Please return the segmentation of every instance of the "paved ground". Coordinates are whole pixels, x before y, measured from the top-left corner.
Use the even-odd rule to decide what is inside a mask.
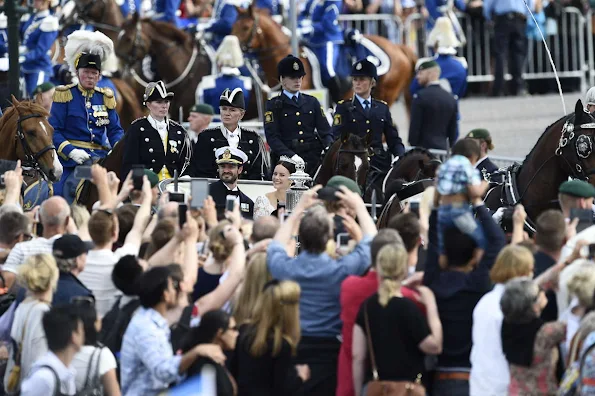
[[[562,104],[559,95],[543,95],[518,98],[489,98],[477,97],[465,98],[460,102],[461,116],[461,133],[466,133],[471,129],[480,127],[487,128],[491,132],[495,146],[494,155],[510,157],[518,157],[522,158],[530,151],[545,128],[564,115]],[[392,106],[393,117],[397,122],[401,137],[407,142],[409,121],[406,115],[404,104],[400,102]],[[583,93],[564,93],[567,113],[572,113],[577,100],[585,98]]]

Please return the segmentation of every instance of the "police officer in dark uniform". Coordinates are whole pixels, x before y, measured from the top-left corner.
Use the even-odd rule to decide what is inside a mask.
[[[234,196],[239,199],[240,211],[243,217],[252,220],[254,208],[254,203],[249,197],[239,190],[237,184],[239,176],[242,172],[243,165],[247,162],[247,155],[240,150],[232,147],[227,146],[217,149],[215,153],[219,176],[220,180],[209,185],[209,194],[214,200],[217,211],[217,216],[219,220],[225,219],[225,211],[227,196]]]
[[[467,135],[466,138],[476,139],[480,145],[481,153],[480,157],[475,166],[475,168],[479,170],[483,178],[487,180],[489,175],[495,172],[499,169],[488,157],[488,151],[493,150],[494,147],[491,136],[488,130],[481,128],[471,130]]]
[[[125,136],[122,172],[123,178],[129,173],[133,165],[141,165],[157,174],[160,180],[168,179],[173,177],[176,169],[181,175],[190,162],[191,146],[189,136],[184,128],[167,117],[171,99],[175,94],[168,92],[163,81],[149,83],[143,96],[145,105],[149,108],[149,115],[133,121]]]
[[[206,129],[199,134],[192,160],[190,175],[194,177],[201,177],[216,178],[218,174],[217,165],[214,154],[217,149],[228,146],[240,149],[247,157],[241,175],[243,179],[252,180],[264,180],[268,173],[267,165],[269,164],[267,153],[262,139],[258,133],[238,126],[245,113],[245,101],[243,92],[241,88],[237,88],[232,91],[226,88],[221,95],[219,103],[222,125],[216,128]]]
[[[291,55],[289,55],[278,63],[278,74],[283,89],[281,93],[267,102],[264,127],[267,141],[271,149],[272,163],[277,163],[280,156],[287,156],[297,163],[305,163],[307,173],[313,176],[321,160],[321,151],[332,144],[333,140],[332,132],[321,105],[315,97],[299,92],[305,75],[304,67],[300,59]]]
[[[390,110],[386,102],[378,100],[372,98],[371,93],[377,81],[377,71],[375,65],[366,59],[356,62],[352,67],[351,72],[354,96],[351,100],[338,102],[333,121],[333,134],[335,138],[339,138],[345,129],[365,139],[371,133],[371,142],[372,154],[370,161],[373,170],[382,173],[387,172],[391,165],[391,153],[396,159],[405,153],[405,149],[396,127],[392,120]],[[390,152],[384,151],[382,139],[384,135]]]

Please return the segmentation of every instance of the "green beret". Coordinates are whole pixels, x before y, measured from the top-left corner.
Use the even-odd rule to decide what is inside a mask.
[[[435,67],[437,67],[439,66],[437,62],[434,60],[430,60],[420,64],[417,70],[419,71],[424,70]]]
[[[45,82],[37,86],[33,92],[33,95],[35,95],[39,93],[45,93],[56,87],[50,82]]]
[[[159,182],[159,178],[158,178],[157,174],[150,170],[146,169],[144,169],[144,172],[148,179],[151,185],[151,188],[155,187]]]
[[[480,139],[485,141],[488,143],[488,147],[489,151],[494,149],[494,145],[492,143],[492,138],[489,131],[487,129],[481,128],[471,130],[466,136],[467,138]]]
[[[207,115],[214,115],[214,110],[212,106],[208,104],[195,104],[190,110],[190,112],[194,112]]]
[[[575,179],[562,183],[559,188],[559,193],[561,193],[576,197],[587,198],[595,197],[595,187],[592,185],[584,181]]]
[[[327,183],[325,187],[319,190],[317,195],[321,199],[328,201],[336,201],[340,199],[335,196],[335,192],[340,191],[340,186],[345,186],[351,191],[360,195],[361,195],[361,191],[359,187],[355,181],[351,179],[344,176],[333,176]]]

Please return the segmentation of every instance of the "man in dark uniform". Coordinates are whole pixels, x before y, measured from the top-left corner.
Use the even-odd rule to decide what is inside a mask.
[[[217,159],[218,171],[220,180],[210,184],[209,193],[214,200],[217,211],[217,216],[219,220],[225,219],[225,211],[227,196],[232,195],[239,199],[241,215],[245,218],[252,219],[253,215],[254,203],[250,198],[240,191],[237,185],[239,177],[242,172],[243,165],[247,160],[247,156],[241,150],[228,146],[217,149],[215,155]]]
[[[333,141],[332,133],[322,107],[315,97],[299,92],[305,73],[304,66],[299,58],[290,55],[280,61],[278,65],[278,73],[283,90],[281,94],[269,100],[266,105],[265,122],[264,127],[267,141],[271,149],[272,164],[276,164],[280,156],[287,156],[297,163],[306,163],[306,171],[310,176],[314,174],[321,160],[321,153],[323,149],[329,147]]]
[[[221,95],[219,103],[222,125],[216,128],[206,129],[199,134],[192,160],[190,175],[194,177],[201,177],[216,178],[218,174],[217,164],[213,153],[219,148],[228,146],[239,149],[248,157],[243,165],[241,175],[243,179],[252,180],[264,180],[268,172],[267,165],[268,159],[264,143],[258,133],[240,127],[239,122],[245,114],[245,102],[242,88],[237,88],[232,91],[226,88]]]
[[[419,66],[416,78],[424,88],[414,95],[412,105],[409,135],[409,142],[411,146],[416,146],[428,149],[437,149],[446,150],[448,146],[452,147],[456,140],[457,132],[457,117],[458,109],[457,102],[453,95],[442,88],[439,81],[441,70],[436,61],[431,60],[423,63]]]
[[[482,177],[486,180],[488,180],[488,176],[499,169],[494,163],[492,163],[488,156],[488,151],[493,150],[494,147],[491,136],[488,130],[481,128],[471,130],[467,135],[467,139],[468,138],[476,139],[480,145],[481,151],[481,155],[475,166],[475,168],[479,170]]]
[[[375,65],[365,59],[357,62],[353,65],[351,74],[354,93],[354,97],[348,101],[338,101],[333,121],[333,135],[336,139],[340,137],[342,132],[347,130],[363,138],[371,134],[371,145],[373,152],[371,159],[371,166],[382,173],[387,172],[391,165],[391,153],[396,159],[405,153],[405,149],[396,127],[392,120],[390,110],[386,103],[372,98],[371,93],[377,82],[377,71]],[[384,149],[382,140],[383,134],[388,145],[389,153]]]

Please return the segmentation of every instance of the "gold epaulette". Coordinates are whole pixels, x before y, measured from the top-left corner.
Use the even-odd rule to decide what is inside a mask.
[[[55,90],[53,97],[53,102],[60,103],[66,103],[70,102],[73,98],[72,91],[71,93],[71,88],[75,87],[77,85],[75,84],[71,84],[67,85],[61,85],[56,87]]]
[[[104,96],[104,105],[109,109],[115,109],[116,107],[116,101],[114,93],[111,89],[106,87],[102,88],[97,87],[94,89],[98,92],[102,93]]]
[[[384,105],[388,105],[386,101],[382,100],[377,100],[380,102],[384,104]]]
[[[336,103],[339,105],[344,103],[346,101],[344,100],[340,100]]]

